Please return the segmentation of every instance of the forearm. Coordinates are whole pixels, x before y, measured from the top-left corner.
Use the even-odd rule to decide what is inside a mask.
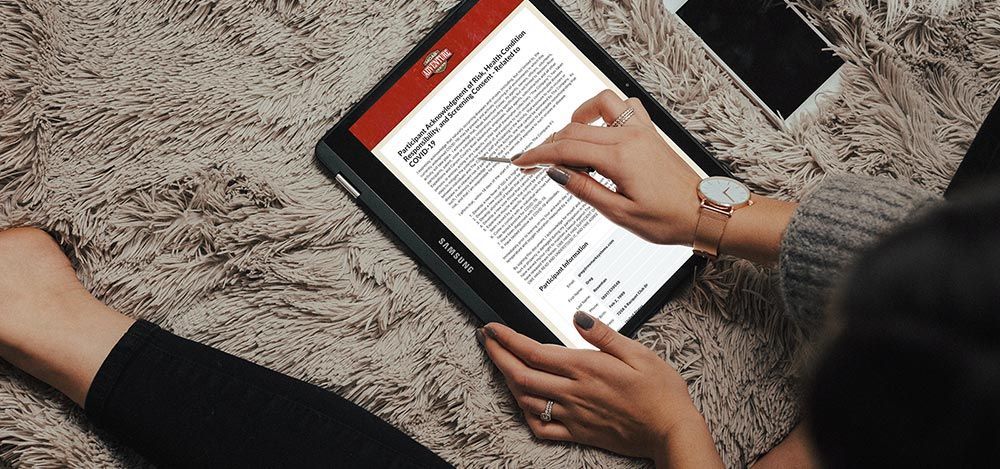
[[[727,226],[720,245],[720,253],[737,257],[765,264],[776,264],[778,259],[782,238],[798,204],[755,195],[753,205],[736,211]]]
[[[782,469],[786,468],[801,469],[811,469],[819,467],[814,460],[812,449],[804,426],[799,424],[780,444],[764,455],[755,463],[750,466],[754,469]]]
[[[704,469],[721,468],[725,467],[714,441],[702,416],[696,412],[692,416],[676,426],[666,436],[661,439],[664,443],[659,449],[654,458],[656,469],[684,469],[691,468]]]
[[[806,331],[817,331],[821,323],[836,285],[842,281],[859,254],[867,250],[893,229],[923,210],[939,202],[939,196],[907,184],[887,179],[848,175],[839,175],[828,177],[800,203],[781,240],[779,271],[779,278],[788,316]]]

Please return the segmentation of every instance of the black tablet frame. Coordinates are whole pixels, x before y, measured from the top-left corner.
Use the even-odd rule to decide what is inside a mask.
[[[383,222],[424,265],[437,275],[482,322],[501,322],[541,342],[561,344],[555,335],[471,251],[350,132],[350,127],[369,109],[457,23],[480,0],[465,0],[453,9],[443,21],[422,41],[317,144],[316,157],[333,175],[344,178],[358,193],[355,198],[368,212]],[[728,170],[719,162],[610,56],[552,0],[528,0],[602,72],[627,95],[638,98],[649,112],[654,122],[698,165],[711,176],[732,176]],[[667,301],[669,294],[703,262],[693,255],[636,313],[619,331],[630,337]],[[457,265],[442,242],[456,250],[473,268],[471,273]]]

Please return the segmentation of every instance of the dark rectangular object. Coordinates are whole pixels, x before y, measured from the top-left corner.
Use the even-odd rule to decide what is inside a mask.
[[[558,339],[506,285],[477,258],[466,259],[473,269],[459,269],[441,248],[439,240],[447,239],[449,246],[463,253],[472,252],[350,131],[351,126],[415,65],[423,61],[433,47],[479,0],[466,0],[459,5],[418,45],[317,144],[316,153],[319,160],[348,191],[368,212],[380,220],[483,322],[502,322],[540,342],[559,343]],[[654,122],[697,164],[709,175],[732,175],[666,111],[560,8],[550,0],[528,0],[602,72],[625,93],[639,99],[650,113]],[[664,304],[670,292],[694,271],[700,261],[693,257],[667,283],[658,287],[652,298],[641,307],[620,331],[629,336]]]
[[[687,25],[699,35],[709,48],[769,106],[785,120],[844,64],[842,59],[825,50],[829,45],[783,0],[689,0],[677,12]]]

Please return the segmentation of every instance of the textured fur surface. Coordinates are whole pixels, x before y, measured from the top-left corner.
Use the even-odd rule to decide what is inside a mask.
[[[185,336],[340,393],[404,430],[451,462],[472,467],[629,467],[637,463],[596,449],[534,441],[498,377],[475,342],[472,317],[377,224],[367,218],[315,163],[311,149],[320,136],[440,19],[456,0],[325,1],[313,0],[0,0],[0,227],[34,225],[47,229],[66,247],[87,287],[111,306]],[[942,192],[1000,89],[1000,0],[802,0],[848,62],[844,90],[828,98],[821,114],[783,130],[774,129],[706,57],[693,37],[654,0],[560,0],[561,4],[645,86],[758,191],[785,198],[798,198],[829,173],[850,172],[908,179]],[[794,325],[783,319],[772,272],[745,262],[724,261],[699,276],[639,333],[639,339],[681,370],[729,466],[741,467],[772,447],[797,422],[795,357],[801,341]],[[0,460],[15,467],[137,467],[143,460],[91,426],[66,398],[6,365],[0,364]]]

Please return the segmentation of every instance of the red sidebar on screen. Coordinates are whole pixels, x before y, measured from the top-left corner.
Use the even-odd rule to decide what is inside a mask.
[[[394,129],[460,64],[520,5],[527,0],[481,0],[430,49],[424,59],[409,70],[362,116],[350,127],[350,131],[368,150],[373,150]]]

